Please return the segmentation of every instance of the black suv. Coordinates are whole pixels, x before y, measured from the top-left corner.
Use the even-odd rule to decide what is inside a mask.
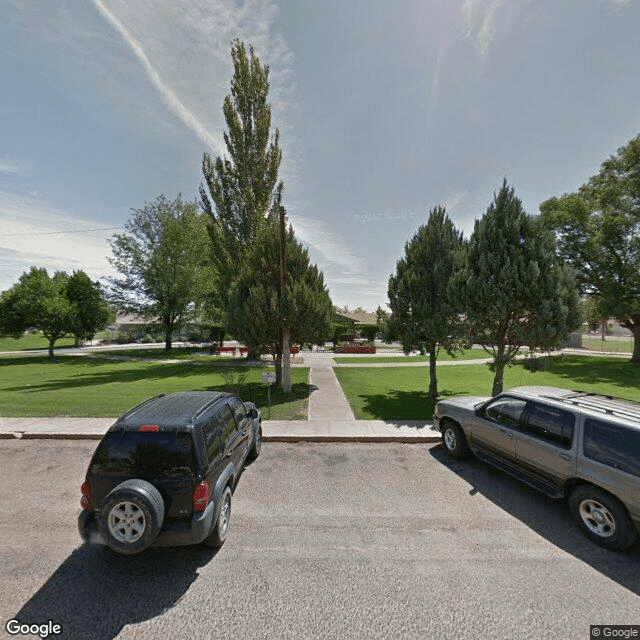
[[[130,554],[140,552],[151,545],[168,546],[204,543],[216,547],[223,545],[228,529],[232,494],[246,459],[253,460],[259,455],[262,436],[261,415],[253,403],[244,403],[233,394],[213,392],[180,392],[151,398],[122,415],[103,437],[92,458],[82,487],[81,512],[78,521],[81,536],[86,541],[103,543],[119,553]]]

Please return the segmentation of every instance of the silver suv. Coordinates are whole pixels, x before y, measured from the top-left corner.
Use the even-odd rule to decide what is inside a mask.
[[[434,414],[434,425],[441,431],[443,443],[449,455],[459,460],[472,452],[479,458],[503,470],[553,498],[568,498],[570,511],[585,534],[596,543],[613,550],[623,550],[632,545],[640,533],[640,403],[594,394],[547,387],[521,387],[506,391],[494,397],[454,397],[438,402]]]

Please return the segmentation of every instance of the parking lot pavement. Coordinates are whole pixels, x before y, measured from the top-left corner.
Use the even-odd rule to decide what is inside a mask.
[[[0,609],[0,618],[41,624],[51,619],[62,626],[64,638],[92,639],[211,638],[407,638],[478,639],[589,638],[589,624],[637,624],[640,607],[640,549],[617,555],[593,545],[576,530],[562,502],[554,502],[480,462],[451,462],[437,444],[266,443],[258,460],[245,469],[233,497],[230,531],[225,544],[218,553],[199,547],[152,549],[133,557],[118,556],[101,548],[81,546],[75,523],[79,508],[80,487],[95,441],[7,440],[0,442]]]

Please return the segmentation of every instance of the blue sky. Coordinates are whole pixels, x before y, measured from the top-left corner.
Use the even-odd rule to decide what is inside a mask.
[[[161,194],[197,198],[203,151],[224,155],[222,103],[231,79],[230,43],[236,37],[253,44],[258,55],[271,69],[273,124],[280,129],[287,211],[297,233],[324,274],[334,303],[371,309],[387,304],[387,282],[405,245],[436,204],[445,204],[454,223],[468,236],[505,176],[531,214],[545,198],[577,189],[618,148],[640,132],[640,0],[624,0],[305,0],[91,0],[3,0],[0,16],[0,290],[6,290],[32,265],[68,271],[83,269],[95,279],[110,275],[108,238],[122,228],[130,213]]]

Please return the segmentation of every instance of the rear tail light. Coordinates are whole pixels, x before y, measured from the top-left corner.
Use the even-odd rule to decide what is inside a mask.
[[[81,489],[82,497],[80,502],[82,509],[90,509],[90,504],[91,490],[89,482],[85,482],[81,485]]]
[[[160,429],[159,425],[151,424],[144,424],[146,425],[141,425],[139,428],[139,432],[158,432],[161,430]]]
[[[193,511],[195,512],[204,511],[209,503],[210,484],[206,480],[196,485],[193,496]]]

